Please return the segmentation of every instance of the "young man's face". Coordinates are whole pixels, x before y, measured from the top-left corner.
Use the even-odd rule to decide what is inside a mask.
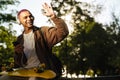
[[[24,27],[28,28],[26,27],[30,28],[28,27],[33,27],[34,18],[32,14],[28,11],[24,11],[19,14],[18,18],[20,22],[20,25],[21,23]]]

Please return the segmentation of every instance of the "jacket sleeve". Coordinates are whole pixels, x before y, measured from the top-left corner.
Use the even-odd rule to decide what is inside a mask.
[[[54,18],[52,18],[53,23],[54,21],[55,27],[45,27],[45,26],[41,28],[44,34],[44,37],[49,47],[51,47],[64,39],[69,33],[68,28],[65,22],[63,22],[65,21],[60,18],[56,17]]]

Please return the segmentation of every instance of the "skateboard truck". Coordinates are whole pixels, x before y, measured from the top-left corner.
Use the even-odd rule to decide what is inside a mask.
[[[45,68],[45,64],[43,63],[41,64],[36,68],[34,68],[34,70],[36,73],[40,73],[44,72]]]

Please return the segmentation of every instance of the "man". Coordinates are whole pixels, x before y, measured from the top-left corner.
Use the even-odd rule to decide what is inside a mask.
[[[34,18],[32,14],[29,10],[25,9],[19,11],[17,16],[19,20],[20,24],[22,24],[24,28],[24,30],[22,34],[18,37],[15,46],[15,54],[14,59],[15,63],[15,67],[22,67],[27,68],[36,67],[42,64],[45,64],[46,68],[47,69],[51,69],[53,67],[54,69],[54,66],[49,65],[50,63],[49,61],[51,57],[49,57],[49,55],[52,51],[52,47],[56,44],[64,39],[68,34],[69,33],[68,30],[66,23],[61,19],[56,16],[51,6],[50,6],[46,3],[44,3],[43,6],[44,11],[44,15],[48,17],[54,22],[55,26],[56,27],[51,27],[43,26],[40,28],[37,27],[33,25],[34,21]],[[31,77],[30,78],[14,77],[7,76],[0,78],[0,80],[43,80],[43,79]],[[41,30],[42,34],[41,36],[40,32]],[[45,41],[45,42],[43,41],[44,39]],[[43,38],[42,36],[43,34]],[[47,48],[46,46],[47,44]],[[57,73],[57,70],[56,71]]]

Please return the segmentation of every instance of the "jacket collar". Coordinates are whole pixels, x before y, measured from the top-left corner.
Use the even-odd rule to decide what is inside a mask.
[[[33,27],[33,32],[39,29],[38,27],[34,26]],[[23,30],[22,35],[24,32]]]

